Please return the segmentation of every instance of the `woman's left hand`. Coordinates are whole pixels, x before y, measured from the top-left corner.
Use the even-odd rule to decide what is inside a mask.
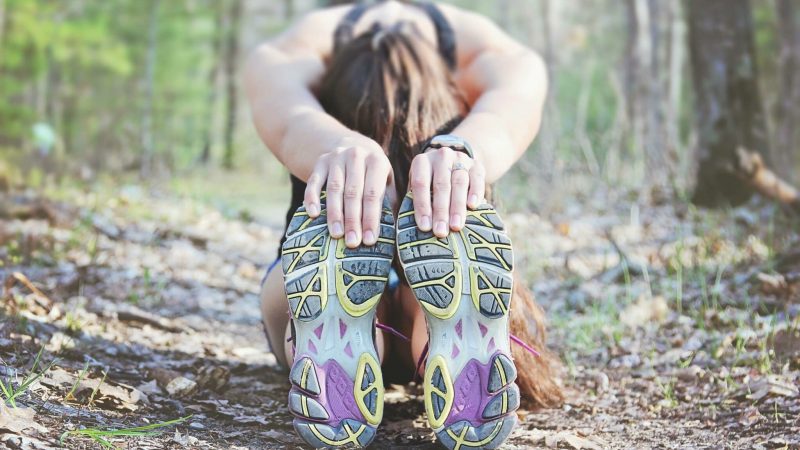
[[[463,228],[466,218],[467,206],[471,209],[476,208],[482,200],[485,192],[485,170],[482,164],[465,154],[446,147],[436,149],[428,149],[414,158],[411,165],[409,177],[410,188],[413,194],[416,223],[420,230],[425,231],[433,230],[434,235],[441,238],[446,237],[450,230],[458,231]]]

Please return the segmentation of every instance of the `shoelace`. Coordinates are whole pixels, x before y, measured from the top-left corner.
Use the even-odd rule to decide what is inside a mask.
[[[511,341],[520,346],[531,354],[536,357],[540,357],[540,353],[531,346],[518,337],[512,334],[509,335]],[[426,342],[415,369],[414,376],[415,380],[419,380],[420,377],[419,373],[420,369],[424,363],[428,355],[429,347],[429,343]]]

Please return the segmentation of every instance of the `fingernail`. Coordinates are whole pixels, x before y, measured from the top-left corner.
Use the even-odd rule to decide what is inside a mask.
[[[357,236],[355,232],[353,231],[349,231],[346,236],[345,241],[347,246],[352,247],[357,246],[358,242]]]
[[[317,205],[315,204],[309,204],[306,209],[309,215],[313,217],[315,217],[319,215],[319,209]]]
[[[375,235],[371,230],[367,230],[364,234],[363,240],[364,244],[368,245],[372,245],[376,242]]]
[[[343,233],[343,229],[342,224],[341,222],[334,222],[332,226],[332,234],[336,237],[341,237]]]
[[[421,230],[426,231],[430,230],[431,228],[431,218],[428,216],[423,216],[421,219],[419,226]]]
[[[476,194],[473,194],[469,196],[469,204],[473,206],[477,206],[478,204],[478,198]]]
[[[462,224],[461,220],[461,216],[458,214],[453,214],[451,218],[451,227],[460,227]]]
[[[448,227],[445,221],[440,221],[435,224],[434,234],[438,235],[442,235],[447,234]]]

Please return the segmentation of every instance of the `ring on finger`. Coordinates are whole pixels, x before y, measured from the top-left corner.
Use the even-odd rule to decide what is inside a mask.
[[[463,163],[459,162],[455,162],[451,168],[451,172],[453,172],[459,170],[467,170],[467,168]]]

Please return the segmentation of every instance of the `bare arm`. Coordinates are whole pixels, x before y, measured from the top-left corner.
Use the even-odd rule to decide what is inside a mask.
[[[304,203],[310,216],[317,217],[320,213],[320,191],[325,187],[327,191],[327,218],[330,234],[335,238],[344,237],[347,246],[353,248],[363,242],[370,246],[377,241],[381,206],[387,183],[391,180],[391,166],[381,146],[374,141],[346,127],[325,112],[311,90],[324,74],[324,58],[331,53],[331,34],[347,7],[326,9],[310,13],[286,32],[259,47],[252,55],[245,70],[245,86],[256,128],[262,140],[291,173],[308,183]]]
[[[409,178],[414,195],[415,218],[422,230],[432,229],[435,236],[444,237],[450,230],[460,230],[464,224],[467,207],[474,208],[478,206],[484,193],[485,183],[497,181],[522,155],[538,132],[547,89],[546,71],[543,62],[537,54],[518,43],[483,16],[446,5],[439,5],[455,29],[458,52],[458,67],[455,80],[465,94],[471,110],[453,132],[471,144],[475,154],[474,161],[462,153],[446,149],[425,152],[413,159]],[[462,167],[467,170],[452,170],[453,167]]]
[[[514,40],[488,19],[477,14],[442,5],[442,9],[455,26],[459,50],[459,69],[457,81],[466,94],[471,105],[471,111],[453,133],[470,142],[476,151],[476,157],[485,166],[487,182],[491,183],[500,178],[522,155],[538,133],[547,90],[547,75],[544,63],[538,54]]]
[[[326,113],[312,92],[312,88],[321,78],[325,69],[323,59],[331,50],[330,36],[341,12],[335,10],[321,10],[309,14],[287,31],[257,48],[249,59],[245,69],[244,84],[254,123],[260,137],[274,155],[298,178],[307,181],[319,156],[329,152],[334,148],[353,145],[378,146],[374,141],[344,126]]]

